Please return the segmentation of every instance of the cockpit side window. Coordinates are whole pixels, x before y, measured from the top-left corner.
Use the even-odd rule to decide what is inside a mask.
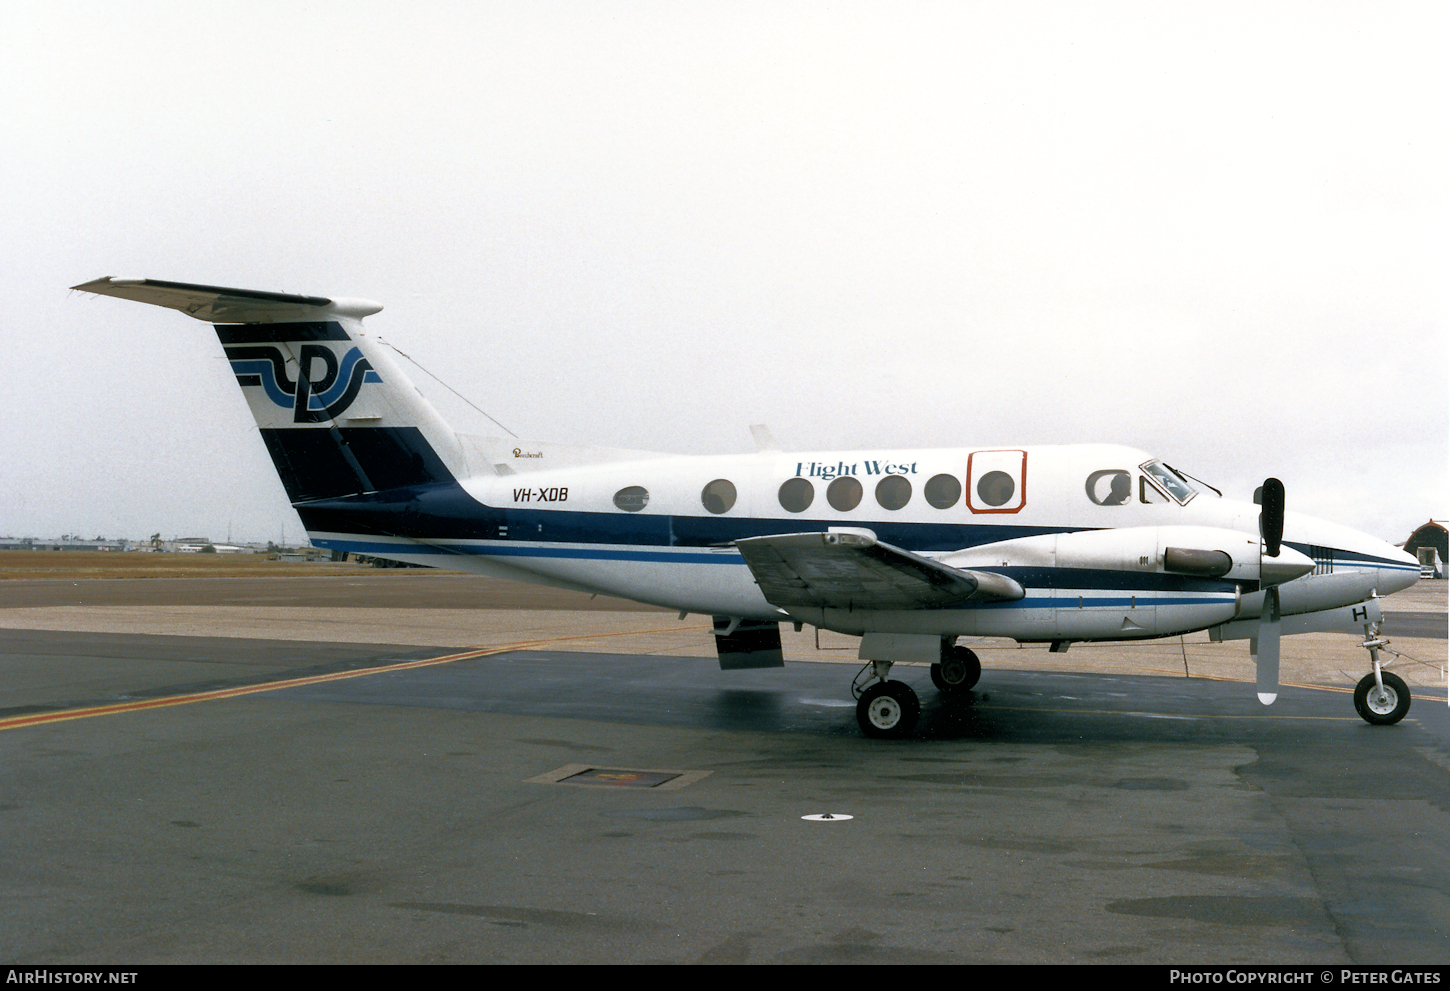
[[[1170,501],[1166,495],[1151,482],[1147,476],[1139,476],[1139,499],[1142,504],[1157,504],[1166,503]]]
[[[1142,471],[1165,492],[1181,505],[1185,505],[1198,494],[1198,489],[1170,467],[1157,460],[1153,460],[1140,466]],[[1149,502],[1151,495],[1146,484],[1146,478],[1140,481],[1140,501]]]

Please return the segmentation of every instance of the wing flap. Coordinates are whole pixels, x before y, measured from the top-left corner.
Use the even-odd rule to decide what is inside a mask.
[[[845,532],[811,532],[740,539],[735,543],[767,601],[781,608],[802,607],[885,610],[935,608],[972,601],[999,601],[1021,599],[1025,592],[1015,581],[994,573],[956,569],[880,541],[863,531]]]

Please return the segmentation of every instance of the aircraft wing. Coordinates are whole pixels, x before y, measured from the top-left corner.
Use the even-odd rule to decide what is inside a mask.
[[[734,541],[768,603],[784,608],[805,606],[827,608],[885,610],[934,608],[971,601],[1007,601],[1021,599],[1026,593],[1014,580],[994,573],[956,569],[882,542],[865,531],[779,534]]]
[[[220,323],[269,323],[320,319],[319,308],[331,306],[334,301],[327,298],[171,282],[151,279],[128,279],[105,277],[71,287],[76,290],[105,295],[176,309],[199,320]]]

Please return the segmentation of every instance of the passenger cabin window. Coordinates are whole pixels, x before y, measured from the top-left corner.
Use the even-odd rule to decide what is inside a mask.
[[[944,473],[933,476],[924,487],[924,495],[928,503],[936,509],[947,509],[955,506],[962,496],[962,483],[956,476]]]
[[[799,477],[794,477],[786,480],[779,489],[778,498],[781,506],[789,512],[798,513],[805,511],[813,503],[814,493],[814,487],[809,480]]]
[[[832,508],[841,512],[845,512],[855,509],[862,499],[863,489],[860,483],[854,476],[840,476],[830,483],[827,490],[827,499]]]
[[[735,503],[737,498],[737,491],[733,483],[726,479],[716,479],[707,484],[702,491],[701,500],[705,509],[713,514],[721,514],[729,511]]]
[[[903,475],[887,475],[876,485],[875,494],[878,503],[887,510],[898,510],[904,507],[910,500],[912,493],[912,487],[910,483]]]
[[[1011,475],[999,470],[995,470],[986,473],[979,478],[977,486],[977,494],[983,503],[993,507],[1002,506],[1011,500],[1015,494],[1016,484]]]

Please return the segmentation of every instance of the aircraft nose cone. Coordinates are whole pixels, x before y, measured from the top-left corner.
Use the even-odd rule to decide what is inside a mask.
[[[1393,552],[1405,564],[1413,566],[1411,568],[1392,571],[1382,570],[1381,594],[1388,594],[1406,589],[1420,581],[1419,559],[1414,555],[1397,548]]]

